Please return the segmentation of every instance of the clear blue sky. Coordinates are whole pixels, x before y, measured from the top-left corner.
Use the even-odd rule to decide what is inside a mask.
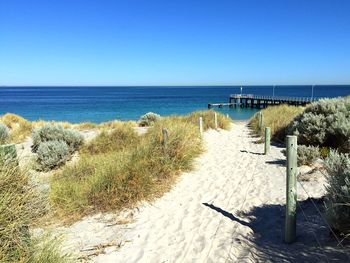
[[[304,0],[300,1],[274,0],[238,1],[230,0],[18,0],[0,0],[0,85],[204,85],[305,84],[350,84],[350,0]]]

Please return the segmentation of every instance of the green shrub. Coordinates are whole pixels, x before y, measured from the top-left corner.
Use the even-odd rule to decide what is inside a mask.
[[[42,127],[34,129],[32,136],[33,140],[33,150],[36,151],[41,143],[43,142],[54,141],[65,141],[68,146],[69,150],[71,153],[77,150],[83,143],[83,137],[79,132],[72,130],[68,129],[64,129],[62,126],[56,125],[45,125]]]
[[[161,118],[161,116],[157,114],[152,112],[149,112],[140,117],[140,118],[138,122],[139,126],[143,127],[146,126],[150,126],[152,125]]]
[[[327,178],[328,184],[326,187],[327,192],[325,198],[326,214],[329,222],[333,229],[343,234],[348,235],[350,234],[350,158],[349,154],[342,154],[335,151],[331,151],[328,158],[325,163],[328,174]]]
[[[289,133],[294,134],[298,136],[298,142],[301,144],[332,148],[337,149],[341,152],[350,152],[350,97],[342,98],[321,100],[312,104],[306,108],[304,112],[297,117],[295,119],[289,126]]]
[[[256,114],[250,119],[249,124],[254,134],[263,137],[265,136],[265,127],[270,127],[271,136],[272,140],[280,143],[284,143],[287,134],[287,130],[288,126],[294,118],[304,111],[304,107],[299,107],[284,105],[280,105],[276,106],[271,106],[266,108],[261,111],[263,115],[263,124],[261,130],[259,126],[258,114]]]
[[[9,138],[9,131],[7,127],[7,126],[2,123],[0,123],[0,144],[2,144],[6,143]]]
[[[319,149],[318,147],[308,146],[303,145],[299,145],[297,148],[297,157],[298,165],[309,165],[316,161],[316,160],[320,158],[320,154]]]
[[[69,149],[65,141],[48,141],[40,143],[40,144],[37,150],[37,162],[39,166],[39,169],[44,171],[48,171],[56,167],[58,167],[62,165],[68,160],[69,156]]]

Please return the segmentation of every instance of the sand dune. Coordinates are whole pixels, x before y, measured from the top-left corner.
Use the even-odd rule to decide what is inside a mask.
[[[313,205],[320,206],[319,198],[324,194],[323,179],[315,175],[313,181],[303,183],[307,191],[315,200],[302,201],[308,197],[303,189],[298,188],[301,207],[306,211],[306,219],[301,216],[298,217],[298,242],[292,245],[283,244],[284,207],[285,199],[285,168],[283,164],[284,157],[280,148],[273,146],[269,156],[263,155],[263,144],[256,144],[256,139],[252,138],[245,123],[234,124],[231,131],[219,131],[211,130],[204,135],[207,151],[196,162],[194,171],[183,175],[171,191],[153,203],[141,205],[138,210],[133,211],[131,222],[121,225],[117,223],[118,217],[111,215],[97,215],[87,218],[62,231],[67,234],[70,245],[81,251],[93,251],[89,259],[94,262],[259,262],[324,261],[328,255],[333,257],[335,242],[329,238],[327,229]],[[318,247],[313,233],[316,233],[325,250],[326,256]],[[346,257],[338,252],[336,257]]]

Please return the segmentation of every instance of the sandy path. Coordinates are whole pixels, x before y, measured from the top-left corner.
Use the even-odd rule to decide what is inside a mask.
[[[204,134],[207,151],[197,161],[193,172],[182,175],[178,182],[171,191],[153,203],[142,205],[134,215],[133,221],[125,225],[118,225],[113,215],[98,215],[86,218],[70,227],[68,231],[72,245],[83,251],[101,244],[107,247],[88,259],[94,262],[267,262],[324,262],[327,256],[337,258],[344,261],[344,254],[336,252],[336,257],[333,253],[335,242],[330,239],[327,229],[314,207],[312,201],[319,207],[321,202],[317,199],[300,202],[301,206],[306,212],[306,219],[298,216],[298,242],[292,245],[283,244],[283,238],[285,191],[285,168],[283,162],[285,158],[278,147],[272,146],[270,156],[263,155],[263,145],[255,143],[256,139],[252,138],[245,123],[234,124],[231,131],[210,131]],[[308,192],[318,199],[325,192],[321,182],[314,181],[304,184]],[[299,200],[305,200],[308,196],[299,188]],[[319,238],[324,251],[320,250],[314,238],[315,233]]]

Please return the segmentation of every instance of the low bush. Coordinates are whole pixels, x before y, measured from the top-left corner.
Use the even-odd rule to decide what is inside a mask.
[[[289,126],[289,133],[297,135],[300,144],[311,145],[323,147],[329,147],[345,153],[350,151],[350,97],[345,98],[327,99],[315,102],[306,108],[304,112],[297,117]]]
[[[53,141],[64,141],[68,146],[69,150],[71,153],[79,149],[79,148],[83,143],[83,137],[79,132],[72,130],[63,128],[62,126],[56,125],[45,125],[42,127],[34,129],[32,136],[33,140],[33,148],[34,152],[36,152],[40,144],[44,142]]]
[[[284,105],[280,105],[278,106],[270,106],[265,109],[261,110],[263,117],[263,124],[261,128],[259,126],[258,114],[256,114],[250,119],[249,123],[252,130],[254,134],[263,137],[265,136],[265,127],[270,127],[272,141],[273,140],[280,143],[285,143],[285,138],[288,133],[288,127],[291,122],[297,116],[304,111],[304,107],[299,107]]]
[[[98,155],[83,154],[78,162],[65,168],[52,178],[51,185],[50,199],[58,215],[69,216],[74,215],[79,217],[92,211],[102,211],[110,209],[118,209],[130,206],[141,200],[148,200],[160,195],[169,189],[169,187],[178,173],[189,170],[192,166],[192,161],[202,150],[200,137],[198,131],[198,126],[186,123],[178,118],[165,118],[156,122],[154,126],[143,136],[137,139],[127,131],[123,136],[127,133],[128,143],[121,152],[117,142],[115,147],[107,147],[107,151],[96,151],[94,147],[88,150]],[[109,143],[108,137],[117,135],[105,133],[98,141],[97,149],[101,149],[105,143]],[[162,132],[163,127],[169,131],[169,139],[165,148],[163,144]]]
[[[325,163],[328,174],[327,179],[328,184],[326,187],[327,192],[325,198],[325,202],[326,212],[327,218],[332,228],[337,232],[346,235],[350,235],[350,158],[349,154],[342,154],[335,151],[331,151],[328,158]]]
[[[317,147],[311,146],[299,145],[297,148],[297,157],[298,165],[309,165],[313,163],[318,159],[321,157],[320,154],[319,148]]]
[[[140,118],[138,122],[139,126],[143,127],[146,126],[150,126],[152,125],[161,118],[161,116],[157,114],[152,112],[149,112],[140,117]]]
[[[9,131],[6,125],[2,123],[0,123],[0,144],[4,144],[8,141],[9,137]]]
[[[39,170],[46,171],[48,171],[54,168],[58,167],[62,165],[68,160],[69,156],[69,149],[65,141],[48,141],[40,143],[40,144],[37,150],[37,162],[39,166]]]

